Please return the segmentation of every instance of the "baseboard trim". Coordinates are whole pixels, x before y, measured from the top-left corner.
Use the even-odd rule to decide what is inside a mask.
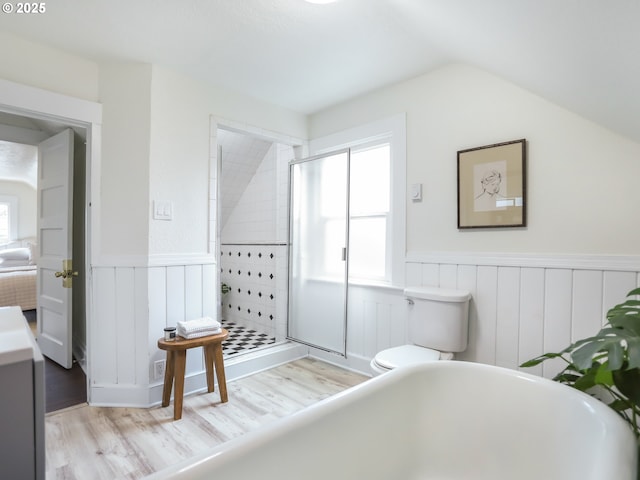
[[[95,384],[90,386],[89,393],[87,401],[90,406],[105,407],[145,407],[149,406],[149,388],[131,385],[113,385]]]
[[[290,342],[238,356],[225,361],[225,374],[227,383],[259,372],[309,355],[308,347]],[[91,406],[148,408],[162,404],[162,398],[163,382],[157,382],[147,387],[108,385],[91,385],[88,402]],[[203,371],[185,376],[184,396],[206,391],[206,373]]]
[[[370,364],[371,359],[358,355],[347,353],[346,358],[336,354],[315,348],[311,347],[310,348],[309,356],[351,371],[368,376],[372,375]]]

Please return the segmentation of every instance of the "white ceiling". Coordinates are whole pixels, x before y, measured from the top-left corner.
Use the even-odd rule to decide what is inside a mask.
[[[302,113],[311,113],[349,98],[437,68],[445,64],[461,62],[485,69],[640,142],[640,95],[636,94],[640,79],[640,2],[636,0],[341,0],[329,5],[314,5],[301,0],[57,0],[46,2],[46,13],[26,15],[0,14],[0,29],[93,59],[113,58],[160,64],[184,73]]]
[[[37,185],[37,147],[30,145],[21,144],[10,142],[0,140],[0,180],[18,181],[25,182],[35,189]]]

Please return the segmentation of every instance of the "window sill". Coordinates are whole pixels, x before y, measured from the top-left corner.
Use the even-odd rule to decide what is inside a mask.
[[[404,290],[404,287],[395,285],[385,282],[366,279],[350,279],[347,284],[351,287],[356,287],[370,289],[374,289],[387,292],[388,293],[398,293],[402,294]],[[307,281],[312,282],[332,284],[342,284],[343,282],[335,278],[327,277],[316,277],[307,279]]]
[[[379,290],[387,291],[389,293],[402,293],[405,288],[385,282],[372,280],[362,279],[350,279],[348,283],[351,286],[366,288],[371,288]]]

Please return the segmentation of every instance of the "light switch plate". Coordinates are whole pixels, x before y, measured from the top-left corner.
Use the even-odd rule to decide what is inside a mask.
[[[172,202],[168,201],[154,201],[153,218],[157,220],[172,220]]]
[[[414,184],[412,184],[411,187],[410,191],[411,199],[415,201],[423,199],[422,198],[422,184],[418,183]]]

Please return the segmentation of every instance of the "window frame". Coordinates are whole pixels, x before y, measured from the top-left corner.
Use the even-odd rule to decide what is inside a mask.
[[[404,285],[406,233],[406,114],[398,114],[381,120],[345,130],[309,141],[309,152],[311,156],[319,155],[346,148],[354,150],[377,144],[390,143],[390,208],[387,220],[387,239],[385,266],[387,266],[384,281],[372,278],[359,278],[353,279],[358,283],[393,286],[400,287]]]

